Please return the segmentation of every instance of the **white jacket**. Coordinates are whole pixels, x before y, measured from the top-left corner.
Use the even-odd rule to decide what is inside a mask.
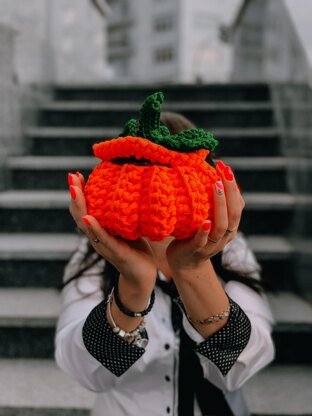
[[[173,330],[170,317],[171,299],[159,287],[155,288],[156,298],[153,310],[146,316],[146,328],[149,340],[145,350],[128,344],[111,331],[106,320],[101,285],[104,259],[95,265],[77,280],[70,283],[63,290],[63,306],[58,322],[55,343],[55,356],[58,366],[78,381],[85,388],[98,393],[92,416],[144,416],[177,415],[177,379],[179,339]],[[227,325],[206,340],[193,328],[184,315],[183,324],[187,333],[197,344],[196,350],[206,378],[224,392],[227,401],[235,415],[243,416],[248,413],[242,410],[240,401],[235,393],[250,377],[269,363],[274,358],[274,349],[271,337],[271,330],[273,319],[266,299],[242,283],[231,281],[223,286],[230,299],[236,304],[239,316],[245,318],[244,324],[239,323],[241,318],[233,325]],[[253,270],[253,277],[259,277],[259,267],[243,236],[239,234],[226,247],[223,254],[223,264],[235,270]],[[67,266],[64,277],[65,282],[75,271],[86,250],[86,240],[83,241]],[[234,345],[235,353],[231,347],[225,348],[216,341],[224,336]],[[201,415],[198,405],[195,402],[195,416]],[[108,357],[106,352],[114,349],[113,355]],[[114,369],[119,372],[118,376],[114,375]],[[246,342],[240,345],[246,335]],[[250,327],[247,335],[246,325]],[[226,368],[222,367],[223,363],[227,363]]]

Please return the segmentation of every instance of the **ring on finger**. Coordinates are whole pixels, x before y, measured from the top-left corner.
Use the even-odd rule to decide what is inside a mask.
[[[214,244],[218,243],[219,241],[220,240],[215,240],[211,239],[208,235],[208,241]]]
[[[225,232],[224,236],[228,236],[232,233],[238,228],[236,227],[232,228],[234,229],[227,229]]]
[[[92,241],[97,244],[97,243],[101,242],[100,241],[97,237],[92,240]]]

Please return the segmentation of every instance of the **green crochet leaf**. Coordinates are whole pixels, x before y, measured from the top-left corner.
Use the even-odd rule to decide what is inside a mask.
[[[213,136],[213,134],[202,129],[195,128],[187,130],[175,135],[171,135],[168,128],[160,123],[161,106],[164,99],[164,94],[161,92],[156,92],[146,98],[140,111],[140,115],[138,123],[134,118],[128,121],[119,137],[126,137],[128,136],[145,138],[155,143],[163,146],[171,150],[183,152],[190,152],[201,149],[207,149],[213,151],[218,144],[218,142]]]
[[[120,133],[120,137],[125,137],[130,136],[134,137],[136,136],[137,128],[137,121],[134,119],[130,119],[126,124],[124,127],[123,131]]]

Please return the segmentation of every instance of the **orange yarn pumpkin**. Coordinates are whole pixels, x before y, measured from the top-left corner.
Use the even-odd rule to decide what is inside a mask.
[[[211,218],[213,206],[212,186],[218,179],[216,172],[205,160],[210,151],[217,143],[212,134],[200,129],[191,129],[172,136],[168,129],[159,122],[161,104],[163,100],[163,93],[155,93],[146,99],[141,109],[139,122],[130,119],[119,138],[97,144],[93,147],[95,156],[102,159],[102,163],[93,170],[85,187],[85,195],[88,213],[96,218],[102,227],[111,234],[130,240],[146,237],[154,241],[162,240],[171,235],[178,239],[189,238],[195,234],[203,220]]]
[[[171,235],[178,239],[188,238],[194,235],[202,221],[212,216],[212,184],[219,180],[215,170],[205,160],[210,150],[203,150],[187,153],[181,153],[169,150],[146,139],[134,137],[123,137],[94,145],[94,154],[104,161],[94,169],[89,178],[85,188],[85,194],[88,213],[96,218],[104,229],[114,236],[119,235],[126,239],[133,240],[143,236],[155,241],[162,240]],[[151,165],[136,165],[132,163],[127,163],[120,165],[111,161],[118,158],[128,158],[132,156],[139,160],[143,158],[151,162]]]

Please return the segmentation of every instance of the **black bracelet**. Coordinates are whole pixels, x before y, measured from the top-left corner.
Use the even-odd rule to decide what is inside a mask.
[[[155,299],[155,293],[154,288],[151,294],[149,303],[146,309],[142,311],[138,312],[134,312],[129,310],[121,303],[118,292],[118,282],[117,282],[114,287],[112,291],[112,295],[114,292],[114,299],[117,306],[121,312],[130,317],[142,317],[148,314],[151,310],[153,306]]]

